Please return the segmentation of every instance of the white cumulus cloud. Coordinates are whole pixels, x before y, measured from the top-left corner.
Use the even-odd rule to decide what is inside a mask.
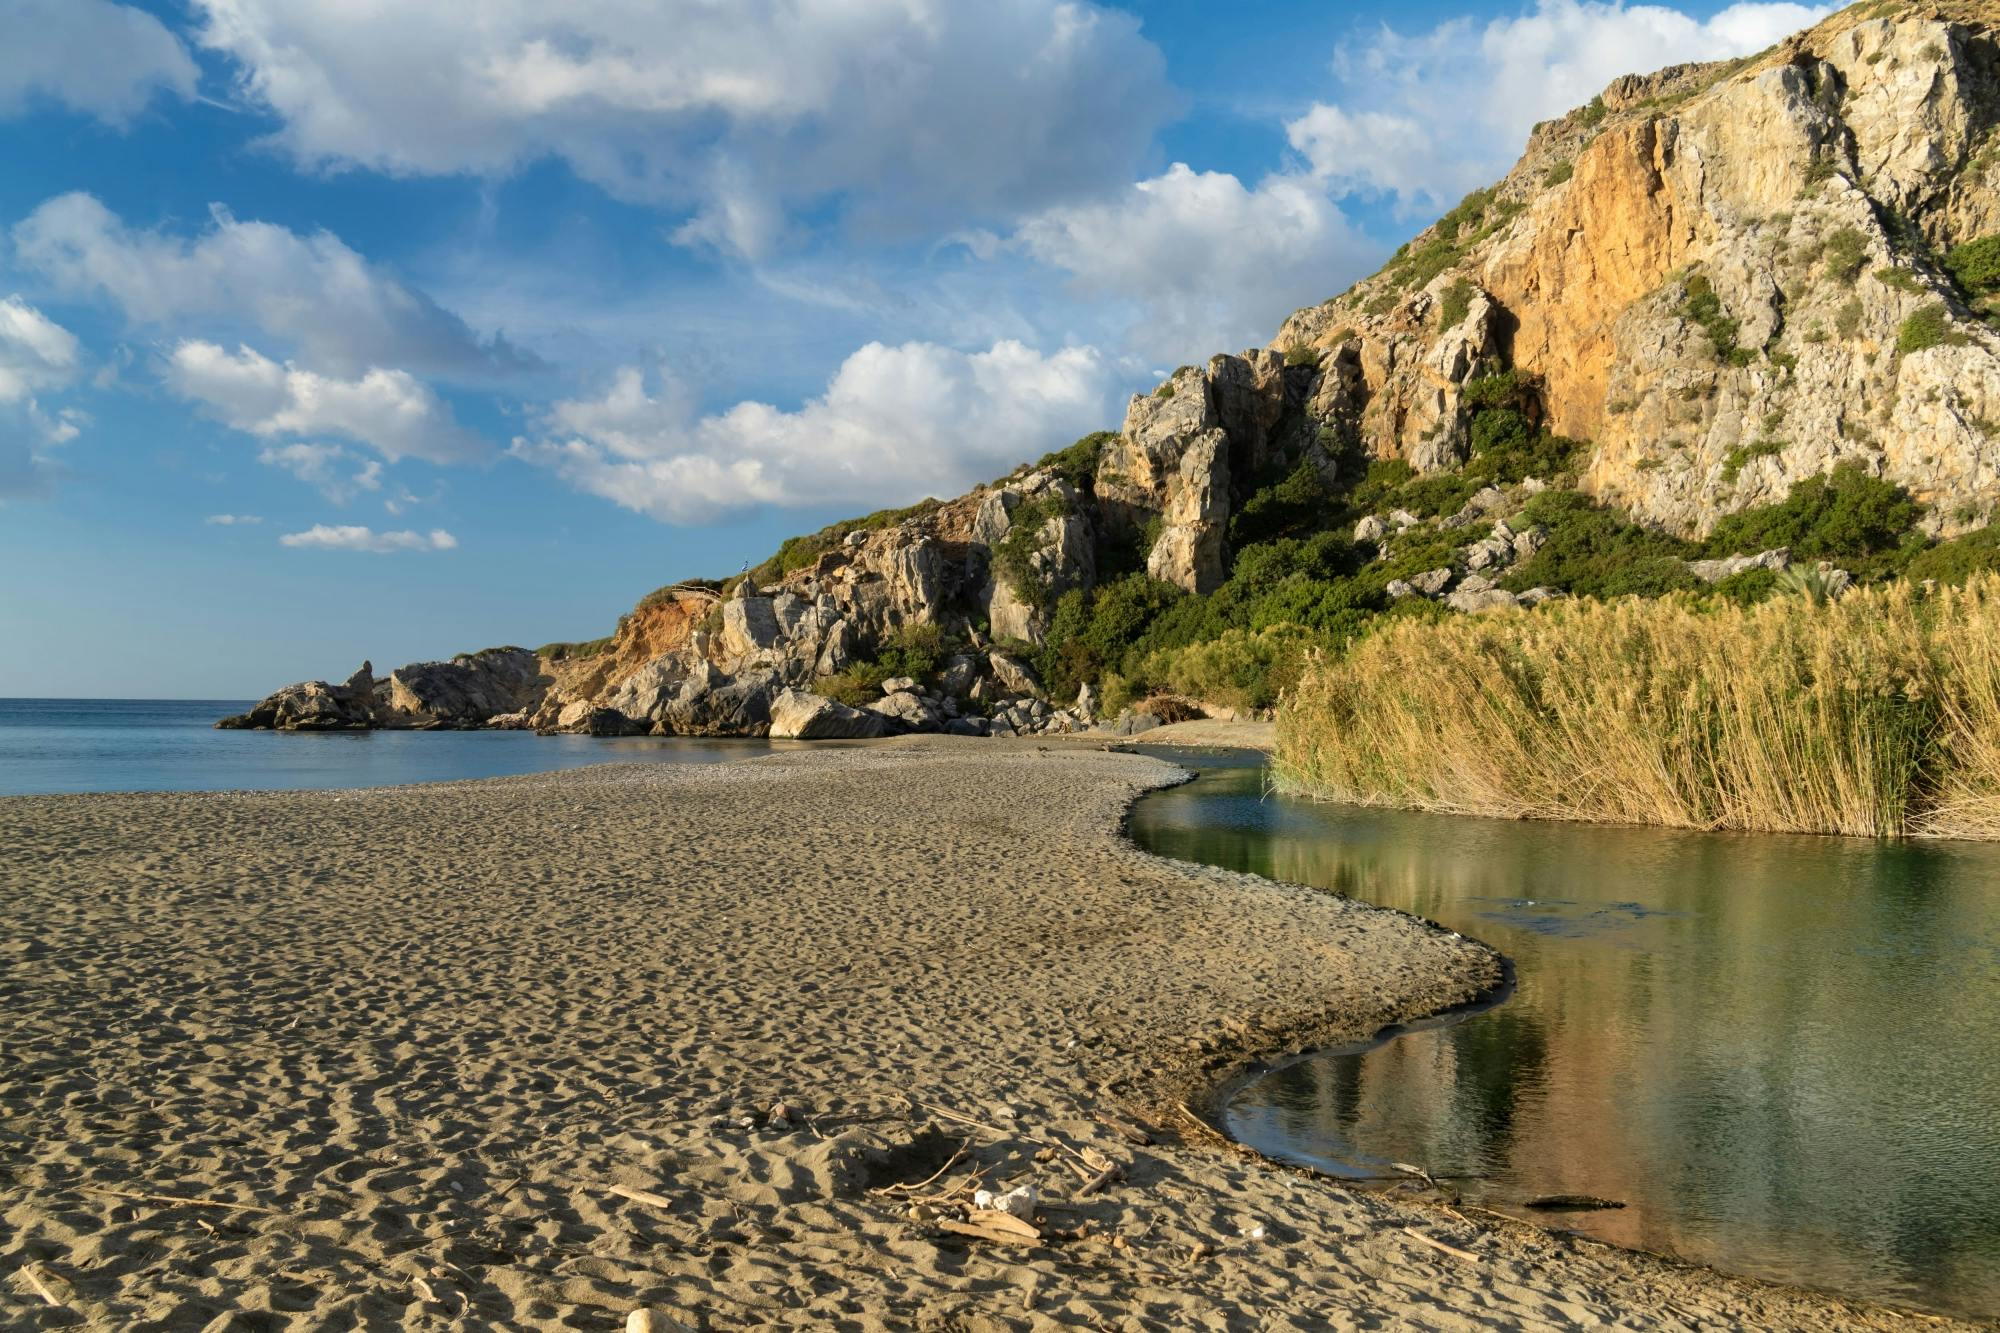
[[[187,339],[173,349],[166,372],[167,383],[178,395],[200,403],[229,426],[263,438],[330,435],[369,446],[391,463],[409,456],[440,464],[475,460],[487,452],[484,442],[458,425],[447,405],[427,386],[403,371],[375,368],[353,379],[323,375],[289,363],[281,364],[244,345],[233,354],[214,343]]]
[[[375,459],[361,460],[343,446],[303,441],[285,445],[265,447],[258,455],[258,462],[282,469],[319,490],[323,496],[337,504],[344,503],[362,491],[376,491],[381,488],[383,463]]]
[[[791,411],[752,401],[706,416],[693,411],[684,388],[669,378],[650,387],[642,370],[626,367],[600,397],[559,402],[549,409],[535,437],[516,439],[511,453],[555,472],[575,487],[668,522],[698,522],[747,505],[853,504],[873,508],[932,496],[949,496],[1114,420],[1111,374],[1094,348],[1068,348],[1045,355],[1018,342],[1003,341],[971,354],[928,343],[868,344],[847,357],[822,394]]]
[[[87,417],[75,408],[47,411],[35,395],[70,384],[80,369],[79,343],[73,334],[15,295],[0,300],[0,499],[45,495],[57,471],[50,450],[75,439]]]
[[[162,91],[185,99],[193,95],[197,81],[197,67],[178,41],[159,20],[135,8],[102,0],[5,0],[4,38],[0,38],[0,115],[15,114],[44,99],[116,124],[131,120]]]
[[[1334,190],[1393,197],[1406,210],[1437,210],[1498,177],[1515,162],[1534,124],[1585,103],[1616,77],[1688,62],[1719,60],[1753,53],[1825,16],[1833,6],[1758,2],[1734,3],[1704,20],[1660,4],[1629,4],[1622,0],[1539,0],[1531,13],[1489,20],[1454,19],[1418,35],[1403,35],[1387,28],[1337,53],[1334,68],[1344,91],[1342,97],[1317,103],[1287,126],[1289,141]]]
[[[500,338],[482,338],[452,313],[385,273],[326,230],[304,235],[270,223],[239,220],[219,205],[211,208],[208,228],[191,238],[128,225],[91,194],[75,192],[47,200],[12,229],[17,259],[67,295],[108,297],[133,323],[167,326],[202,317],[244,323],[296,347],[308,364],[335,375],[353,375],[377,366],[391,365],[439,375],[474,375],[525,368],[532,362]]]
[[[366,526],[352,525],[337,526],[321,524],[304,531],[280,535],[280,542],[284,547],[367,552],[381,554],[410,551],[441,551],[455,549],[459,543],[451,533],[440,528],[423,533],[407,530],[378,532]]]
[[[1233,174],[1196,171],[1177,162],[1163,175],[1137,183],[1111,201],[1052,209],[1025,223],[1015,241],[1037,260],[1070,272],[1082,294],[1116,299],[1135,308],[1138,317],[1128,335],[1131,345],[1151,359],[1173,363],[1263,342],[1290,311],[1343,287],[1377,258],[1381,249],[1356,232],[1320,183],[1298,175],[1275,174],[1248,188]]]
[[[800,208],[835,202],[853,225],[904,234],[956,218],[1015,216],[1128,178],[1175,107],[1161,56],[1131,15],[1078,0],[1011,0],[996,4],[874,0],[482,0],[472,18],[460,5],[355,4],[350,0],[197,0],[199,42],[235,62],[244,94],[280,118],[275,141],[301,163],[405,173],[503,175],[550,156],[617,196],[684,212],[678,239],[757,256],[779,243]]]

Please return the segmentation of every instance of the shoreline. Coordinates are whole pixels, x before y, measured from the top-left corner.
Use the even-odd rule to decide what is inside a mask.
[[[1499,975],[1491,950],[1398,914],[1291,885],[1151,856],[1124,837],[1125,813],[1175,772],[1157,760],[1082,746],[920,738],[703,766],[620,766],[407,788],[0,799],[0,878],[23,887],[15,921],[0,936],[0,1019],[17,1060],[0,1080],[10,1234],[0,1241],[0,1320],[198,1327],[230,1308],[314,1320],[611,1327],[642,1305],[703,1330],[750,1325],[880,1327],[981,1320],[994,1329],[1114,1321],[1457,1327],[1466,1313],[1681,1328],[1689,1316],[1768,1327],[1903,1327],[1940,1321],[1749,1281],[1519,1226],[1491,1227],[1338,1186],[1234,1143],[1160,1123],[1145,1146],[1111,1124],[1208,1103],[1235,1066],[1372,1032],[1474,998]],[[991,1180],[1034,1179],[1047,1201],[1045,1243],[1018,1248],[951,1234],[904,1202],[961,1142]],[[1084,1197],[1058,1160],[1071,1148],[1110,1157],[1123,1177]],[[61,1317],[17,1276],[27,1262],[71,1305]],[[163,1206],[92,1190],[211,1201]]]

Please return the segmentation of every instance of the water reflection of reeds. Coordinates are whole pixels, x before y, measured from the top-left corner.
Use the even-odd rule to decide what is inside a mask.
[[[1439,1173],[1491,1175],[1496,1197],[1579,1192],[1627,1200],[1629,1209],[1561,1218],[1611,1241],[1674,1251],[1736,1269],[1907,1301],[1976,1310],[2000,1310],[2000,1198],[1985,1187],[2000,1168],[2000,1036],[1988,1019],[2000,994],[2000,848],[1521,823],[1320,806],[1261,796],[1259,774],[1237,770],[1141,803],[1133,833],[1154,850],[1317,886],[1432,918],[1493,944],[1515,962],[1518,992],[1504,1006],[1448,1028],[1413,1033],[1361,1055],[1308,1060],[1245,1095],[1269,1103],[1264,1132],[1301,1145],[1343,1143],[1374,1159],[1416,1161]]]

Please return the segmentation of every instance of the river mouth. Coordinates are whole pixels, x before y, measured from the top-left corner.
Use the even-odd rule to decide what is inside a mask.
[[[1397,1175],[1397,1163],[1419,1166],[1468,1201],[1554,1227],[1755,1277],[1938,1313],[1992,1317],[2000,1301],[2000,987],[2000,847],[1539,824],[1327,806],[1266,793],[1265,768],[1255,755],[1163,752],[1198,780],[1144,797],[1130,816],[1130,836],[1154,853],[1316,886],[1432,919],[1490,944],[1512,960],[1514,988],[1503,1000],[1264,1070],[1226,1090],[1221,1117],[1230,1134],[1259,1151],[1358,1180]]]

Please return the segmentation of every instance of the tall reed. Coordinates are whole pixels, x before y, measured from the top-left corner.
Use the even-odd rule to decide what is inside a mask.
[[[1730,829],[1873,835],[2000,836],[2000,578],[1928,595],[1907,585],[1859,591],[1828,605],[1788,596],[1751,608],[1699,608],[1680,598],[1553,604],[1536,611],[1394,626],[1309,666],[1280,713],[1278,767],[1282,783],[1325,799],[1481,814]]]

